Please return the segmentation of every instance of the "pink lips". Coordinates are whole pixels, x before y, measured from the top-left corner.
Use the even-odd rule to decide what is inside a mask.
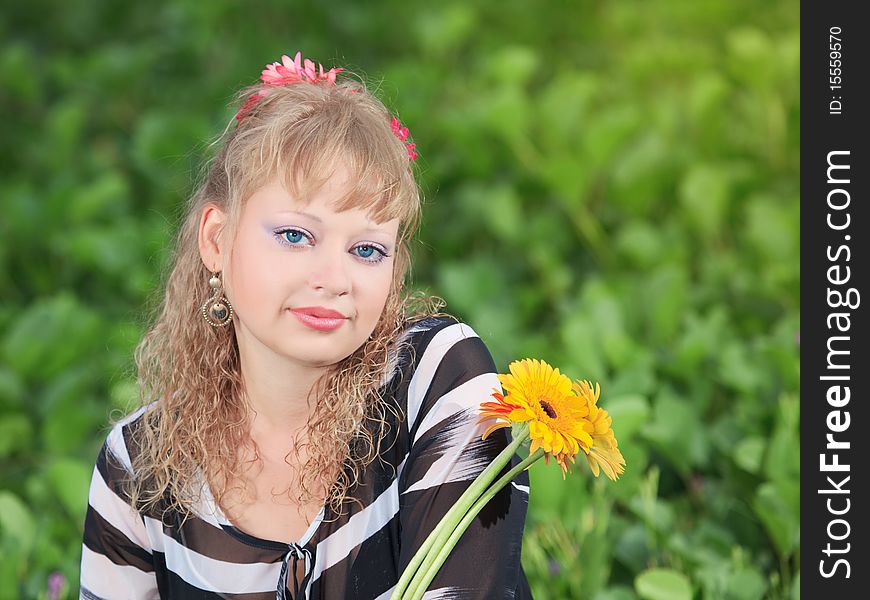
[[[311,307],[302,307],[290,310],[304,325],[314,329],[324,331],[331,331],[340,327],[347,319],[342,313],[333,310],[318,306]]]

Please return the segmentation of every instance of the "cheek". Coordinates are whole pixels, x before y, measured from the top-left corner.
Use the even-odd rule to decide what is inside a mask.
[[[229,267],[230,271],[227,277],[227,290],[231,295],[230,300],[241,307],[255,307],[265,303],[270,297],[270,289],[275,283],[276,266],[272,264],[269,256],[261,252],[252,252],[252,249],[240,243],[232,252]]]
[[[362,305],[359,312],[364,312],[370,319],[377,320],[380,316],[382,312],[389,294],[392,283],[392,270],[386,267],[381,274],[371,275],[362,279],[360,298]]]

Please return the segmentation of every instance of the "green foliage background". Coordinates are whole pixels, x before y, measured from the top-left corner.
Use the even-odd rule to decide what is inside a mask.
[[[796,1],[527,2],[523,1],[332,3],[155,1],[145,2],[4,2],[0,27],[0,463],[0,597],[44,598],[48,574],[61,571],[75,593],[88,482],[110,410],[126,406],[136,391],[130,373],[131,351],[143,330],[146,301],[158,283],[177,213],[212,137],[232,118],[231,91],[256,80],[263,64],[298,49],[328,66],[343,65],[368,77],[413,132],[427,201],[426,218],[416,250],[415,285],[447,298],[448,309],[469,322],[487,342],[501,371],[511,359],[538,356],[573,376],[598,380],[629,468],[617,483],[592,479],[581,460],[565,483],[554,465],[535,464],[523,559],[536,599],[645,600],[799,598],[799,575],[799,7]]]

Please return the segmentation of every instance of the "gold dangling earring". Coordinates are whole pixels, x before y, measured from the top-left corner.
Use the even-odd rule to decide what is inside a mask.
[[[201,312],[205,321],[214,327],[221,327],[225,326],[231,322],[233,311],[232,307],[228,300],[221,294],[221,280],[218,275],[218,272],[213,272],[212,276],[209,280],[209,285],[214,291],[212,297],[207,300],[201,307]]]

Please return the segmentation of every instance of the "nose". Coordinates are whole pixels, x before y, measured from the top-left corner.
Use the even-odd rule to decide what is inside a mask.
[[[315,253],[315,256],[309,276],[309,285],[316,290],[323,290],[332,295],[341,296],[351,292],[352,285],[347,262],[350,257],[343,249],[331,249],[322,244]]]

